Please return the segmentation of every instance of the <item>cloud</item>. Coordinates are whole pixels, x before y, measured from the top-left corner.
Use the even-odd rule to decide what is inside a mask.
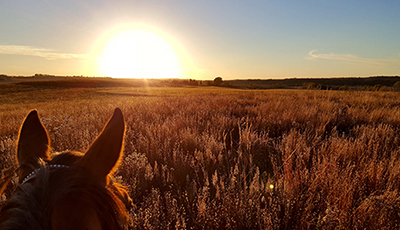
[[[30,46],[10,45],[0,45],[0,54],[13,55],[18,55],[29,56],[40,57],[49,60],[71,59],[86,59],[90,58],[88,55],[84,54],[75,54],[58,52],[54,50]]]
[[[327,60],[340,61],[354,63],[359,63],[375,65],[385,65],[385,62],[381,60],[373,59],[361,58],[355,55],[347,54],[337,54],[333,53],[327,54],[316,54],[317,50],[313,50],[309,52],[309,57],[306,59],[312,60],[316,60],[320,59]]]

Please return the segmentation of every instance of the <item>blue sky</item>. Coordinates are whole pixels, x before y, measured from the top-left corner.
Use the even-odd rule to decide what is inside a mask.
[[[115,27],[124,24],[143,24],[161,31],[176,42],[186,55],[178,57],[191,65],[182,77],[201,79],[213,79],[217,76],[221,76],[225,79],[254,78],[322,77],[343,76],[400,75],[400,1],[394,0],[373,1],[345,0],[328,1],[320,0],[240,1],[236,0],[192,1],[128,1],[60,0],[56,1],[44,0],[0,0],[0,73],[11,75],[32,75],[36,73],[43,73],[61,75],[101,75],[97,67],[96,57],[101,54],[101,38]]]

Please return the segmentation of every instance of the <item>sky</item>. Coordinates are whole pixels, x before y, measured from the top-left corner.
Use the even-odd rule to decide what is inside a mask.
[[[396,0],[278,0],[199,0],[195,1],[183,0],[149,0],[145,1],[131,0],[56,0],[0,0],[0,74],[27,76],[38,74],[63,75],[107,76],[101,67],[101,58],[110,40],[124,29],[139,28],[147,30],[155,34],[168,43],[175,53],[179,67],[179,77],[203,80],[211,80],[220,75],[224,79],[255,79],[319,77],[366,76],[389,76],[400,75],[400,1]],[[153,67],[155,69],[161,64],[154,62]]]

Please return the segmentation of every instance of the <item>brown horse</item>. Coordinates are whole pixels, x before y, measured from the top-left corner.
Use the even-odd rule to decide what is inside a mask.
[[[26,117],[20,130],[17,151],[18,169],[16,170],[19,181],[15,194],[0,208],[0,229],[39,229],[43,230],[52,229],[62,230],[71,229],[126,229],[130,224],[129,212],[132,202],[123,186],[113,181],[110,175],[118,166],[122,151],[125,129],[124,119],[121,110],[117,108],[101,133],[84,154],[77,152],[68,151],[56,154],[49,155],[50,143],[48,134],[40,120],[36,110],[31,111]]]

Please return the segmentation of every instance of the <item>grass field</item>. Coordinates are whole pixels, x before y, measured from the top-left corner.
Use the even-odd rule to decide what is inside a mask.
[[[128,186],[128,190],[136,206],[130,213],[137,229],[398,229],[400,225],[400,93],[391,92],[324,91],[310,90],[240,90],[208,87],[178,88],[144,87],[55,88],[15,84],[1,84],[0,89],[0,169],[4,169],[14,164],[15,146],[19,127],[27,113],[34,108],[38,109],[43,122],[49,132],[52,143],[53,151],[72,150],[85,150],[100,132],[115,107],[121,107],[126,122],[125,157],[117,173],[117,178]],[[10,190],[0,200],[5,200]]]

